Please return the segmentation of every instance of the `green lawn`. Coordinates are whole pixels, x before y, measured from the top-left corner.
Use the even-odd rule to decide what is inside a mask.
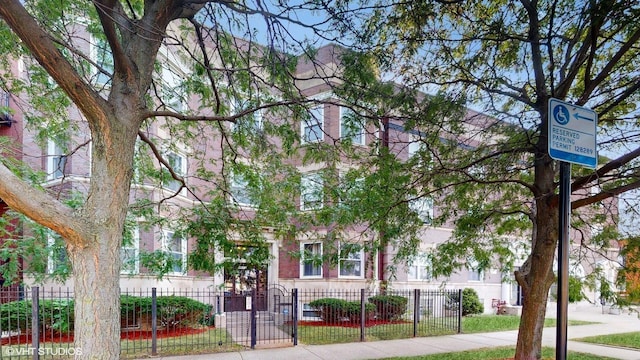
[[[520,319],[518,316],[492,315],[479,315],[477,316],[463,317],[462,322],[462,333],[474,333],[491,332],[513,330],[517,330],[519,325]],[[580,325],[593,324],[592,322],[569,320],[567,325]],[[544,325],[546,327],[556,327],[556,320],[547,318]]]
[[[177,337],[161,338],[157,339],[157,353],[162,356],[175,355],[202,354],[220,352],[237,351],[245,348],[233,343],[230,336],[225,329],[219,329],[213,328],[201,333]],[[151,339],[142,339],[140,340],[121,340],[121,359],[146,358],[151,354]],[[58,356],[57,358],[62,359],[73,358],[73,356],[64,356],[74,354],[73,343],[58,343],[46,342],[41,344],[41,350],[47,354],[52,354]],[[3,345],[1,357],[10,355],[20,359],[32,359],[30,351],[30,344],[23,344],[21,345]]]
[[[347,327],[335,326],[330,327],[324,326],[300,325],[298,328],[298,339],[300,343],[310,345],[318,345],[336,343],[360,342],[360,329]],[[494,315],[477,315],[479,316],[462,317],[462,333],[477,333],[516,330],[518,329],[520,318],[516,316]],[[409,338],[413,336],[411,324],[405,324],[401,326],[397,325],[381,325],[369,327],[365,330],[365,341],[372,341],[398,339],[405,338]],[[424,326],[420,325],[418,329],[418,337],[453,334],[454,332],[431,326]],[[545,319],[545,327],[552,327],[556,326],[556,319]],[[569,320],[569,325],[580,325],[591,324],[590,322]]]
[[[435,354],[411,357],[398,357],[388,358],[388,360],[392,359],[395,360],[484,360],[507,359],[513,357],[515,351],[515,347],[500,347],[496,348],[481,349],[470,351]],[[574,352],[568,352],[567,358],[574,360],[593,360],[614,359],[594,355]],[[555,359],[555,348],[544,347],[542,353],[543,359]]]
[[[625,347],[636,349],[640,349],[640,332],[632,332],[628,333],[614,334],[608,335],[596,336],[578,339],[571,339],[574,341],[579,341],[600,344],[616,346]]]

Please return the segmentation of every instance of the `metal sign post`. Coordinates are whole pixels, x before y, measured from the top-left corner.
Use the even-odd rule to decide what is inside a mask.
[[[558,267],[557,304],[556,355],[556,360],[565,360],[567,357],[567,337],[568,315],[568,284],[569,244],[569,222],[571,206],[570,193],[571,164],[563,161],[560,165],[559,214],[559,232],[558,255]]]
[[[595,169],[597,165],[596,134],[597,114],[592,110],[567,103],[550,97],[548,105],[548,151],[551,158],[560,161],[559,217],[558,260],[558,271],[556,349],[556,360],[566,360],[567,356],[568,295],[569,263],[569,236],[571,201],[570,197],[571,193],[570,181],[571,177],[571,163],[580,165]]]

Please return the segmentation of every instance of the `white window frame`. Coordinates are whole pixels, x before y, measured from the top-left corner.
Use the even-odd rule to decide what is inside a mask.
[[[340,196],[339,203],[342,204],[346,202],[351,199],[354,192],[358,192],[364,190],[365,181],[365,177],[359,177],[353,180],[353,184],[349,184],[352,186],[347,186],[345,179],[346,173],[341,171],[339,175],[340,187],[341,191],[339,192]]]
[[[310,246],[315,247],[316,245],[319,246],[319,253],[313,253],[314,256],[322,256],[323,252],[323,246],[322,242],[317,241],[315,242],[302,242],[300,245],[300,251],[301,255],[300,260],[300,278],[303,279],[314,279],[312,278],[318,279],[323,278],[323,264],[317,265],[312,264],[314,270],[319,269],[319,274],[311,275],[306,275],[305,271],[306,263],[307,262],[305,258],[306,251],[305,247]]]
[[[431,281],[433,278],[432,269],[433,265],[429,254],[421,252],[409,263],[407,271],[407,279],[410,281]]]
[[[350,138],[353,145],[365,145],[365,131],[364,124],[357,121],[355,124],[346,124],[345,119],[348,115],[356,119],[356,113],[351,109],[346,107],[340,106],[340,127],[339,125],[341,139],[348,137]],[[352,130],[354,133],[347,134],[345,130]],[[348,129],[346,125],[349,125]]]
[[[67,166],[68,158],[69,157],[64,154],[64,150],[53,140],[48,140],[47,151],[48,154],[47,159],[47,180],[53,180],[63,178],[65,175],[65,170]]]
[[[250,114],[236,119],[236,122],[231,123],[232,129],[234,131],[240,127],[245,125],[246,129],[262,132],[264,128],[263,117],[263,109],[258,109]],[[234,98],[230,100],[230,116],[235,115],[245,110],[245,102],[238,98]],[[246,124],[247,119],[251,122],[249,127]]]
[[[111,75],[113,75],[114,67],[114,62],[111,50],[106,39],[101,39],[91,35],[90,53],[91,59],[102,68],[107,71],[111,70]],[[94,77],[95,85],[104,87],[109,86],[112,80],[109,76],[103,73],[98,68],[94,67]]]
[[[48,253],[47,258],[47,274],[53,274],[57,268],[61,266],[64,262],[68,261],[68,256],[64,242],[60,235],[51,231],[47,231],[47,249]],[[55,255],[61,255],[64,250],[64,260],[62,257],[58,257]],[[58,253],[59,250],[62,253]]]
[[[425,144],[421,141],[420,137],[416,135],[410,135],[410,141],[407,147],[408,154],[408,158],[410,159],[423,148]]]
[[[162,235],[162,248],[164,252],[171,256],[175,259],[178,259],[175,255],[179,254],[182,263],[180,271],[172,271],[168,274],[175,275],[186,275],[187,253],[187,239],[184,237],[178,237],[181,241],[180,247],[181,253],[171,249],[170,242],[174,239],[175,231],[167,230],[163,230]]]
[[[184,97],[184,92],[181,86],[182,84],[180,71],[170,64],[164,64],[161,68],[161,89],[162,100],[165,106],[177,112],[183,111],[186,107],[186,103]],[[185,77],[183,73],[181,77]]]
[[[311,108],[308,114],[309,116],[301,121],[301,144],[320,142],[324,141],[324,105],[319,105]],[[315,134],[316,136],[313,140],[309,140],[307,133],[307,129],[309,130],[309,134]]]
[[[408,204],[411,210],[415,212],[425,225],[430,225],[433,223],[434,211],[434,202],[432,198],[423,196],[418,198],[411,199]]]
[[[343,278],[360,279],[364,278],[364,262],[365,258],[363,249],[361,249],[356,252],[349,252],[346,257],[342,257],[342,244],[340,244],[338,259],[338,277]],[[353,275],[349,273],[343,274],[344,267],[342,262],[351,262],[358,263],[357,265],[359,268],[359,274]]]
[[[309,305],[309,303],[305,303],[303,302],[301,307],[300,308],[302,319],[316,320],[321,318],[319,312],[319,310],[314,308]]]
[[[248,190],[248,181],[245,180],[243,176],[235,173],[232,173],[230,177],[230,191],[231,201],[239,206],[248,207],[256,207],[256,203],[251,199],[251,195]]]
[[[320,173],[317,172],[303,173],[301,177],[300,206],[300,210],[306,211],[307,210],[315,210],[323,208],[324,204],[324,181]]]
[[[168,163],[172,166],[172,170],[186,181],[185,177],[187,173],[187,157],[181,153],[174,151],[166,151],[164,155]],[[169,190],[176,192],[182,185],[180,182],[174,179],[171,179],[164,184],[163,183],[163,187]],[[176,167],[176,163],[172,163],[172,155],[180,159],[179,167]],[[163,170],[168,171],[167,168]],[[183,193],[184,189],[180,192]],[[171,174],[166,174],[169,176]]]
[[[467,266],[468,274],[468,281],[471,282],[484,282],[485,278],[485,272],[482,270],[478,270],[479,264],[477,261],[474,260],[469,262]]]
[[[139,231],[139,227],[135,226],[132,230],[132,236],[133,236],[131,244],[122,244],[121,246],[120,253],[122,265],[120,274],[127,274],[131,275],[139,273],[140,258],[139,257],[139,246],[140,240]],[[127,251],[131,251],[133,255],[134,261],[130,263],[126,255]],[[126,267],[132,265],[131,269]]]

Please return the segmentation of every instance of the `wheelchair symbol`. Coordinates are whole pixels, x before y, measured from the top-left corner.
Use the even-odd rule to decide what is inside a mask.
[[[570,115],[568,109],[563,105],[556,105],[553,110],[553,116],[556,122],[562,125],[566,125],[569,121],[570,119]]]

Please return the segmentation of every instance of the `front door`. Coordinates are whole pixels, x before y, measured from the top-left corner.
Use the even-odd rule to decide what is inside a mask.
[[[240,259],[233,262],[231,266],[226,266],[224,271],[225,287],[225,311],[249,311],[253,306],[258,311],[267,310],[267,291],[268,273],[266,264],[257,265],[246,261],[241,256]],[[255,250],[238,244],[238,251],[237,255],[244,255]],[[255,298],[252,296],[255,289]]]

